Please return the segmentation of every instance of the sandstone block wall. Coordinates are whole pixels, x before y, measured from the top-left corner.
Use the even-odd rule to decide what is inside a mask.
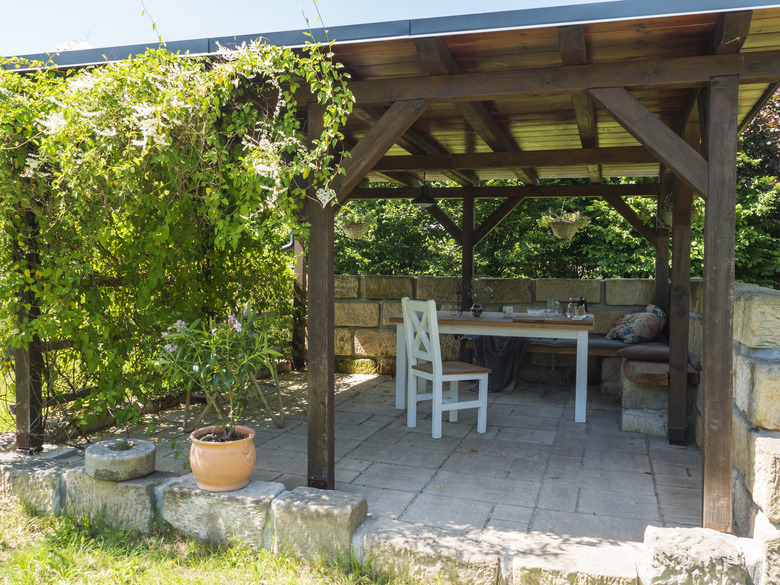
[[[734,356],[735,386],[733,406],[733,422],[734,532],[740,536],[755,536],[756,526],[761,525],[761,538],[767,541],[780,539],[780,291],[749,285],[737,284],[735,291],[734,320]]]
[[[454,310],[458,308],[461,282],[458,277],[412,276],[345,276],[336,276],[335,333],[336,369],[341,372],[393,374],[395,369],[395,325],[390,323],[390,318],[401,313],[400,299],[404,296],[420,300],[435,299],[440,310]],[[501,311],[504,305],[511,305],[517,313],[532,308],[544,308],[548,297],[558,298],[565,307],[571,297],[584,297],[595,320],[595,333],[604,334],[622,313],[638,311],[653,300],[654,282],[650,279],[610,279],[588,280],[572,279],[482,278],[477,280],[478,288],[489,287],[494,291],[483,303],[485,311]],[[524,380],[554,383],[568,383],[573,380],[574,362],[571,356],[557,355],[554,369],[549,355],[527,356],[521,375]],[[457,359],[460,345],[452,336],[443,336],[442,343],[445,359]],[[601,358],[589,360],[589,380],[595,384],[601,380]]]

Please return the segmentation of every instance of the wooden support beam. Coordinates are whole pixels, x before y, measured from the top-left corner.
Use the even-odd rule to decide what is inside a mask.
[[[419,100],[400,101],[393,104],[350,152],[351,156],[344,161],[343,166],[345,174],[339,175],[333,180],[331,187],[336,191],[339,202],[343,202],[351,191],[396,141],[419,117],[427,108],[429,104],[424,100]]]
[[[741,133],[750,123],[777,91],[780,86],[780,82],[776,82],[771,84],[770,84],[759,99],[745,116],[739,124],[738,133]]]
[[[478,187],[469,188],[459,187],[430,188],[431,195],[436,199],[459,199],[472,192],[476,198],[556,198],[565,197],[644,196],[657,197],[661,191],[661,186],[656,184],[607,185],[598,184],[596,185],[558,185]],[[419,195],[419,188],[356,188],[350,193],[350,198],[358,200],[393,199],[413,199]]]
[[[704,370],[702,395],[703,431],[703,526],[725,532],[732,531],[732,412],[733,390],[733,319],[735,240],[736,177],[738,76],[726,76],[712,78],[708,93],[707,144],[709,176],[709,191],[706,205],[704,235],[703,343],[702,360]]]
[[[371,170],[382,172],[389,171],[406,171],[509,168],[523,165],[532,166],[567,166],[583,164],[652,163],[657,162],[657,158],[646,148],[642,146],[616,147],[549,150],[481,153],[420,155],[398,155],[382,157]]]
[[[465,291],[469,290],[474,278],[474,229],[475,207],[475,199],[472,194],[468,194],[463,198],[462,219],[462,259],[461,290],[463,293],[461,296],[461,309],[465,311],[469,309],[471,301]]]
[[[408,130],[405,134],[398,138],[396,144],[408,152],[414,155],[435,154],[446,154],[446,150],[442,146],[412,130]],[[373,126],[382,116],[386,110],[382,108],[360,108],[356,107],[353,111],[353,116]],[[443,174],[456,183],[462,186],[478,185],[479,179],[472,173],[460,171],[445,171]]]
[[[483,103],[479,102],[457,102],[455,107],[459,113],[494,152],[506,152],[519,150],[517,146],[503,131],[498,125]],[[463,73],[440,37],[417,39],[415,43],[420,61],[428,73],[432,75],[455,75]],[[516,170],[517,177],[525,184],[538,184],[538,178],[534,169],[529,167]]]
[[[400,85],[396,79],[390,79],[350,82],[350,88],[358,105],[387,104],[399,100],[423,98],[437,102],[486,101],[546,94],[570,94],[594,88],[621,87],[643,89],[662,87],[670,89],[705,87],[713,75],[738,75],[742,84],[774,83],[780,76],[780,51],[760,51],[732,55],[712,55],[583,65],[483,72],[444,76],[407,79]]]
[[[16,451],[25,454],[33,454],[41,451],[44,443],[43,406],[43,371],[42,342],[36,332],[28,344],[14,352],[15,369],[16,425]],[[35,274],[40,265],[38,247],[39,227],[35,213],[29,210],[18,210],[24,219],[28,232],[25,237],[24,248],[14,243],[13,249],[14,259],[20,266],[20,270]],[[19,302],[17,308],[17,314],[20,330],[29,331],[31,322],[36,320],[41,313],[37,297],[27,286],[23,286],[19,292]]]
[[[707,194],[707,161],[703,158],[673,131],[661,121],[624,88],[615,87],[590,90],[591,94],[624,128],[676,174],[696,191],[703,195]]]
[[[428,213],[438,221],[457,243],[462,244],[463,242],[463,235],[462,231],[438,205],[434,205],[434,206],[427,208]]]
[[[624,219],[646,239],[654,248],[657,244],[657,235],[654,229],[643,222],[632,208],[620,197],[610,195],[602,198],[619,212]]]
[[[598,146],[598,136],[594,106],[588,94],[574,93],[571,97],[582,148],[594,148]],[[559,47],[564,65],[583,65],[588,63],[587,50],[584,37],[584,31],[581,24],[558,27]],[[588,175],[591,182],[597,184],[602,182],[602,172],[599,164],[588,164]]]
[[[507,217],[509,213],[524,200],[520,198],[515,199],[507,199],[485,219],[479,227],[475,230],[473,240],[475,246],[483,240],[501,221]]]
[[[673,210],[672,231],[672,255],[673,261],[671,278],[672,282],[669,312],[669,341],[670,347],[669,364],[670,370],[668,420],[668,438],[670,443],[680,445],[685,444],[687,431],[687,383],[689,318],[690,278],[691,217],[694,194],[690,187],[678,180],[673,178],[672,193]]]
[[[656,215],[656,231],[657,237],[655,247],[656,253],[655,258],[654,299],[654,303],[668,313],[669,305],[669,278],[670,274],[669,265],[670,256],[669,249],[669,230],[667,226],[662,226],[658,218],[662,217],[667,198],[670,198],[670,186],[671,181],[668,178],[662,182],[663,190],[663,195],[657,198]]]
[[[308,244],[308,293],[307,297],[308,313],[308,413],[307,437],[308,467],[307,486],[323,489],[335,489],[334,366],[334,304],[335,288],[334,265],[334,225],[335,207],[330,205],[322,207],[316,197],[314,187],[310,187],[304,208],[311,228]],[[310,104],[308,110],[308,134],[310,142],[319,136],[322,127],[323,111],[319,104]]]
[[[740,52],[749,33],[752,16],[752,10],[723,13],[719,16],[710,45],[710,53],[715,55],[728,54],[736,54]]]

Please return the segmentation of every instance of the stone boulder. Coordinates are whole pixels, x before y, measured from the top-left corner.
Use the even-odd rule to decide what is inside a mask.
[[[738,537],[703,528],[663,528],[648,526],[644,536],[644,554],[639,563],[638,572],[641,585],[744,585],[749,582],[749,575],[741,545]]]

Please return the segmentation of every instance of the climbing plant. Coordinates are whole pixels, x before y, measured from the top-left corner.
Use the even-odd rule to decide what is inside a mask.
[[[222,50],[210,59],[182,56],[160,49],[100,66],[64,72],[16,60],[4,60],[0,69],[0,192],[0,318],[9,325],[5,346],[19,349],[33,342],[59,349],[45,352],[45,381],[50,393],[75,392],[81,396],[69,410],[81,423],[110,413],[121,421],[138,415],[136,404],[165,391],[148,365],[161,330],[173,320],[223,313],[252,300],[257,310],[289,315],[292,257],[281,249],[292,234],[305,239],[308,229],[300,214],[308,185],[325,190],[337,170],[335,158],[352,99],[339,64],[333,63],[328,48],[309,44],[300,52],[256,42],[234,51]],[[322,133],[309,145],[298,99],[302,92],[322,104]]]

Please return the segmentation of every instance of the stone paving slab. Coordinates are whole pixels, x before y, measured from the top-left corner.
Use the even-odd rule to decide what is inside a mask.
[[[376,553],[376,569],[399,562],[418,575],[433,575],[447,558],[448,567],[468,583],[495,583],[496,571],[535,582],[589,582],[583,574],[602,575],[610,584],[636,583],[635,554],[647,526],[691,526],[701,521],[701,460],[698,448],[671,446],[661,439],[619,430],[620,406],[614,398],[598,396],[598,388],[590,388],[586,423],[574,423],[574,387],[518,383],[514,391],[489,395],[488,429],[486,434],[476,434],[474,412],[461,411],[459,423],[443,422],[443,439],[432,440],[430,403],[419,403],[416,428],[406,427],[406,412],[394,409],[394,380],[388,376],[338,375],[336,383],[336,488],[366,498],[369,519],[360,530],[365,553]],[[252,480],[276,482],[288,490],[306,485],[307,443],[305,374],[283,375],[282,388],[290,411],[285,428],[277,430],[263,414],[248,411],[247,424],[257,430],[258,463]],[[166,447],[158,450],[158,469],[181,468],[188,449],[180,412],[165,415],[183,455],[174,463],[174,451]],[[464,556],[464,550],[479,550],[479,557]],[[441,550],[437,561],[429,552],[436,545]]]

